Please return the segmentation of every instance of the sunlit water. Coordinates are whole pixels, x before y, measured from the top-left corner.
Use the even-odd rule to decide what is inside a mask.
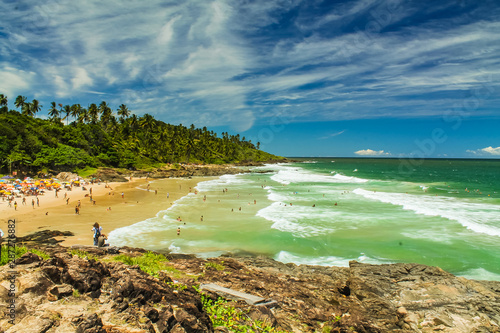
[[[191,193],[152,218],[111,232],[109,241],[115,245],[125,245],[156,249],[169,249],[174,252],[193,253],[203,257],[216,256],[226,252],[244,252],[266,255],[280,261],[303,264],[347,266],[350,260],[371,263],[415,262],[440,267],[454,274],[477,279],[500,280],[500,160],[442,160],[344,159],[328,158],[254,168],[253,171],[270,172],[222,176],[218,179],[203,182]]]

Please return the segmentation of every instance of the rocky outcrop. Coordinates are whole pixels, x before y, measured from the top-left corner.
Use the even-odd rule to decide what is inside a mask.
[[[97,172],[91,175],[90,177],[105,182],[128,182],[128,179],[125,178],[124,173],[116,169],[110,168],[99,168]]]
[[[187,177],[210,176],[219,176],[229,174],[233,174],[248,173],[253,171],[243,167],[264,165],[264,162],[246,162],[233,165],[229,164],[223,165],[207,164],[209,165],[187,164],[179,164],[165,165],[165,167],[148,170],[124,170],[108,168],[101,168],[95,173],[91,177],[107,182],[127,182],[130,177],[137,178],[137,177],[160,178],[180,178]],[[284,160],[278,161],[268,161],[271,163],[283,162]],[[261,170],[258,173],[267,172]]]
[[[56,175],[56,177],[57,179],[63,181],[67,181],[71,180],[79,178],[78,177],[78,175],[74,173],[70,172],[61,172]]]
[[[67,231],[61,232],[63,231],[51,230],[41,230],[23,237],[17,237],[16,240],[19,243],[26,243],[49,244],[56,244],[61,242],[64,240],[58,240],[53,237],[68,236],[74,236],[74,233]]]
[[[3,310],[0,316],[0,332],[70,332],[93,333],[118,332],[193,332],[200,333],[213,331],[209,316],[203,311],[199,294],[192,288],[177,290],[169,286],[170,278],[166,275],[159,279],[146,274],[136,266],[128,266],[120,262],[108,262],[74,256],[66,252],[66,248],[46,248],[52,255],[52,259],[46,260],[26,254],[31,260],[18,260],[16,281],[17,289],[15,300],[16,311],[15,325],[9,324],[7,314]],[[0,288],[5,288],[10,278],[7,265],[0,268]],[[1,297],[0,304],[1,308],[7,308],[8,298]]]
[[[52,259],[44,260],[33,254],[26,254],[17,261],[16,325],[9,325],[5,312],[0,315],[0,326],[7,332],[231,332],[225,327],[214,327],[200,300],[200,295],[193,287],[201,284],[212,283],[241,292],[276,301],[267,305],[250,305],[242,301],[231,301],[231,305],[245,313],[244,317],[260,322],[264,322],[278,330],[296,332],[499,332],[500,318],[500,282],[467,280],[453,275],[438,268],[415,264],[370,265],[352,261],[349,267],[328,267],[285,264],[263,257],[234,257],[226,256],[205,260],[189,255],[168,255],[170,268],[160,273],[158,278],[147,275],[136,266],[128,266],[122,263],[109,260],[105,249],[86,247],[88,257],[83,259],[69,254],[67,249],[56,245],[43,249],[51,254]],[[9,283],[9,267],[0,267],[0,306],[5,307]],[[134,256],[140,255],[144,250],[123,247],[119,252]],[[214,301],[218,296],[207,293]]]

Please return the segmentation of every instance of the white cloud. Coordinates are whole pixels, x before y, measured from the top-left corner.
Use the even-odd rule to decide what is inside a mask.
[[[78,90],[82,87],[89,86],[91,86],[93,83],[92,79],[88,76],[88,74],[86,70],[82,68],[75,68],[74,71],[74,76],[71,80],[72,84],[74,90]]]
[[[370,149],[366,149],[362,150],[359,150],[353,153],[360,156],[390,156],[391,154],[383,150],[377,151]]]
[[[92,100],[87,91],[106,93],[115,103],[125,103],[137,113],[154,113],[169,122],[212,126],[225,124],[242,129],[238,113],[250,124],[266,121],[277,109],[286,107],[288,117],[297,121],[323,121],[353,119],[441,116],[453,105],[465,102],[465,96],[479,92],[480,106],[473,115],[491,115],[500,101],[492,92],[500,89],[498,58],[500,51],[499,22],[491,19],[479,19],[456,22],[451,19],[425,20],[420,24],[388,32],[365,34],[363,23],[351,33],[342,33],[335,27],[376,18],[362,16],[386,11],[388,5],[380,1],[362,0],[333,5],[323,13],[315,12],[302,0],[262,0],[237,2],[228,0],[199,1],[195,0],[164,2],[160,0],[129,3],[125,6],[117,6],[114,2],[90,1],[67,4],[60,1],[14,10],[14,3],[0,2],[0,12],[9,13],[2,23],[9,43],[0,43],[0,59],[8,59],[0,68],[0,91],[10,96],[17,91],[32,91],[48,97],[70,98],[83,104],[82,95]],[[420,11],[419,5],[393,1],[397,8],[390,12],[390,24],[398,23]],[[11,72],[4,68],[20,60],[26,72]],[[423,13],[433,12],[438,6],[429,6]],[[28,46],[37,52],[20,52]],[[284,26],[283,30],[273,31],[277,26]],[[35,23],[35,17],[44,18]]]
[[[0,66],[0,92],[8,97],[9,99],[14,100],[17,95],[23,94],[28,90],[32,83],[36,73],[28,72],[11,67],[4,67],[2,63]]]
[[[486,156],[491,155],[496,156],[500,156],[500,147],[492,148],[494,147],[490,146],[485,148],[474,150],[468,150],[465,152],[470,153],[475,155]]]

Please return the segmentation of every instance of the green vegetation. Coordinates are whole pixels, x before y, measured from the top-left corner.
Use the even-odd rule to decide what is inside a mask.
[[[164,256],[160,254],[156,254],[152,252],[148,252],[139,257],[133,257],[122,254],[113,257],[113,260],[122,262],[129,265],[138,265],[141,270],[155,277],[159,277],[159,272],[172,269],[165,264],[168,260]]]
[[[258,321],[251,320],[244,312],[229,305],[229,303],[221,298],[214,302],[214,301],[204,294],[201,294],[201,300],[205,311],[208,313],[214,327],[221,326],[227,327],[231,331],[236,333],[253,332],[273,332],[280,333],[278,332],[287,333],[285,331],[274,328],[267,323]]]
[[[206,268],[210,268],[211,267],[217,270],[217,271],[221,271],[224,270],[225,267],[222,265],[223,263],[223,261],[221,265],[215,262],[207,262],[205,265]]]
[[[68,251],[71,255],[75,256],[75,255],[83,259],[88,259],[88,260],[92,259],[97,260],[100,258],[98,256],[90,254],[88,252],[78,249],[72,249]]]
[[[40,111],[42,106],[35,100],[28,104],[25,96],[17,96],[15,104],[22,112],[7,109],[7,96],[0,94],[0,172],[10,172],[16,170],[23,172],[35,172],[44,170],[67,171],[74,171],[87,168],[103,167],[140,168],[156,167],[166,163],[213,163],[217,164],[250,161],[263,161],[280,158],[259,150],[260,144],[255,144],[237,135],[229,135],[226,131],[221,137],[206,128],[199,129],[194,126],[171,125],[159,120],[148,114],[138,117],[122,104],[117,110],[118,119],[105,101],[98,104],[90,104],[86,109],[77,104],[65,106],[52,102],[48,112],[50,119],[35,118],[35,114]]]
[[[23,246],[16,246],[15,249],[15,259],[19,258],[20,257],[26,253],[29,252],[33,253],[39,256],[43,259],[50,259],[50,256],[44,252],[37,249],[28,249],[27,247]],[[10,262],[9,257],[9,249],[8,247],[5,243],[2,247],[0,262],[0,266],[2,266]]]

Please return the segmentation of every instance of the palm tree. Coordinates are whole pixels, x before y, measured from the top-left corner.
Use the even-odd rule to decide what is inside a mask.
[[[8,110],[8,98],[4,94],[0,94],[0,113],[6,113]]]
[[[71,107],[71,116],[73,116],[75,120],[79,117],[81,110],[81,105],[79,104],[73,104]]]
[[[101,115],[100,119],[102,124],[105,126],[109,123],[112,116],[112,111],[111,109],[105,101],[102,101],[100,105],[99,106],[99,110],[101,114]]]
[[[38,100],[34,99],[33,99],[30,105],[31,113],[32,116],[34,117],[36,113],[40,111],[42,106],[43,105],[40,105]]]
[[[29,116],[33,116],[34,114],[33,105],[30,103],[24,103],[21,109],[22,109],[21,113],[24,115]]]
[[[127,107],[126,105],[122,104],[121,104],[117,110],[117,113],[120,117],[121,122],[123,123],[124,119],[128,118],[131,113],[131,112]]]
[[[16,107],[21,109],[22,110],[24,105],[26,104],[26,99],[28,99],[24,96],[18,95],[14,103]]]
[[[155,129],[156,125],[156,121],[153,116],[152,116],[149,114],[144,114],[139,120],[139,125],[143,128],[148,129],[146,130],[152,131]]]
[[[59,115],[60,113],[56,106],[56,104],[55,102],[51,102],[51,106],[49,110],[48,114],[51,118],[51,121],[55,122],[59,121]]]
[[[63,111],[66,115],[64,119],[62,120],[66,119],[67,120],[67,124],[68,126],[69,117],[71,113],[71,109],[70,105],[65,105],[63,109]]]
[[[81,123],[88,123],[90,121],[90,117],[89,112],[87,109],[83,108],[81,108],[80,113],[78,118],[78,122]]]
[[[99,111],[96,104],[93,103],[89,106],[88,111],[90,119],[90,121],[94,124],[96,124],[97,123]]]

